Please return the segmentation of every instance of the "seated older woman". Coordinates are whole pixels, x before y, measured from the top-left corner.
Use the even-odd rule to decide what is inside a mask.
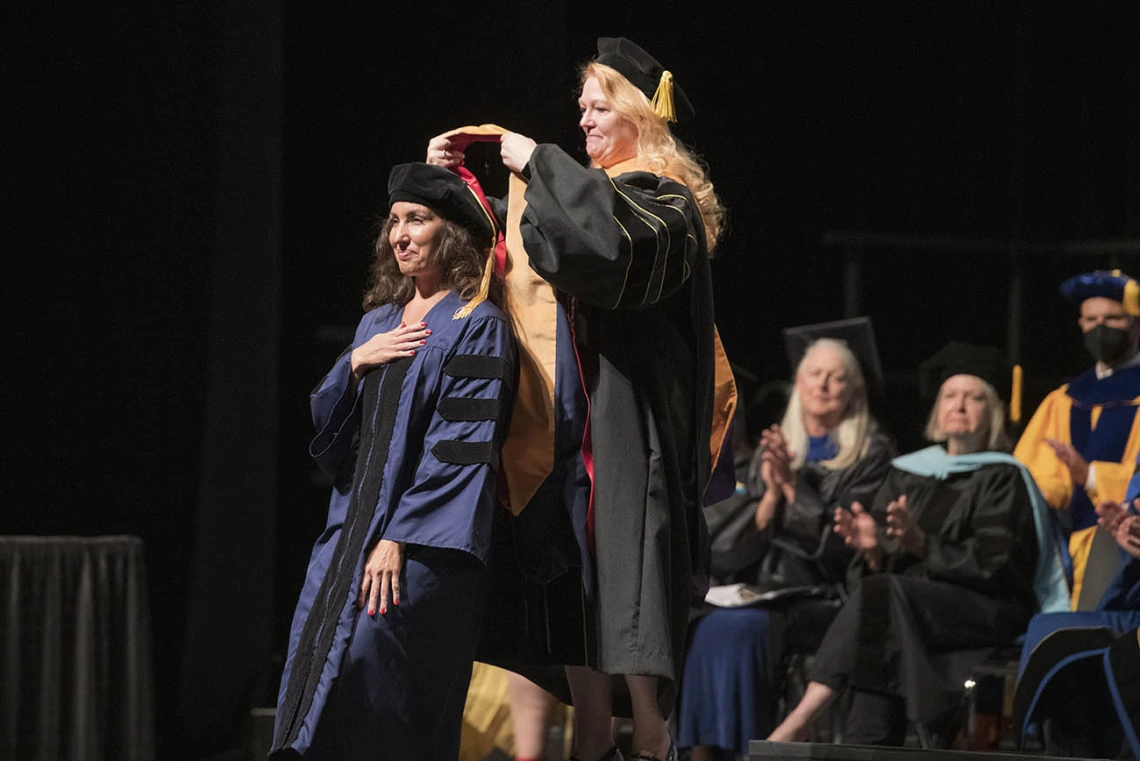
[[[1002,403],[995,389],[1005,365],[999,350],[952,342],[920,367],[924,387],[939,390],[927,427],[927,438],[942,444],[896,459],[869,512],[860,505],[834,511],[835,530],[859,553],[851,569],[861,580],[829,629],[820,648],[804,698],[768,739],[775,741],[803,740],[809,723],[837,691],[851,690],[852,700],[846,723],[845,743],[901,745],[909,721],[928,726],[937,723],[957,706],[965,678],[991,647],[1015,640],[1038,609],[1064,609],[1067,592],[1047,524],[1047,508],[1026,468],[1009,455]]]
[[[752,583],[771,589],[842,579],[853,552],[840,540],[825,544],[821,560],[830,571],[828,580],[816,564],[769,545],[773,534],[814,551],[831,519],[831,507],[871,499],[885,479],[893,452],[889,439],[879,432],[869,412],[865,377],[853,352],[841,341],[823,337],[810,345],[796,368],[794,388],[782,423],[764,432],[753,462],[754,484],[750,490],[760,497],[758,503],[749,500],[738,520],[746,525],[732,532],[735,546],[714,551],[714,570],[727,575],[719,580]],[[714,747],[747,756],[749,740],[767,735],[773,725],[773,666],[780,660],[785,614],[760,607],[716,609],[697,624],[684,669],[679,719],[679,745],[692,747],[693,761],[714,758]],[[795,607],[785,613],[792,629]]]

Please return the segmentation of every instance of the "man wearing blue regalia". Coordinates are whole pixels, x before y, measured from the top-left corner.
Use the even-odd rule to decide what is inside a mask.
[[[1061,294],[1079,309],[1078,325],[1082,332],[1084,346],[1096,363],[1088,370],[1048,395],[1042,402],[1024,430],[1013,455],[1025,463],[1067,533],[1067,560],[1073,610],[1091,610],[1102,595],[1104,581],[1111,576],[1114,559],[1110,540],[1097,530],[1096,505],[1107,501],[1122,502],[1140,449],[1140,316],[1140,283],[1118,270],[1087,273],[1070,278],[1061,285]],[[1092,580],[1086,590],[1085,576]]]
[[[1121,567],[1095,611],[1036,615],[1030,623],[1019,669],[1019,679],[1014,708],[1014,725],[1022,742],[1036,724],[1049,754],[1140,758],[1140,563],[1140,515],[1135,511],[1140,503],[1140,472],[1130,479],[1125,505],[1109,502],[1097,506],[1098,525],[1112,535],[1120,549]]]

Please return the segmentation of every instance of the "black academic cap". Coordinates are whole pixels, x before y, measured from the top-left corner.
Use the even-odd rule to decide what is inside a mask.
[[[793,327],[784,329],[784,340],[790,368],[793,374],[809,347],[815,341],[822,338],[835,339],[845,344],[852,352],[858,361],[870,392],[880,392],[884,389],[883,374],[870,317],[859,317],[851,319]]]
[[[445,168],[418,162],[396,165],[391,171],[388,183],[389,205],[402,201],[422,204],[429,207],[446,219],[466,227],[476,234],[479,240],[488,240],[496,233],[491,216],[473,192],[457,174]]]
[[[992,346],[978,346],[958,341],[951,341],[919,366],[920,393],[924,398],[931,399],[936,397],[942,384],[947,378],[960,374],[974,375],[990,384],[1003,400],[1008,400],[1010,391],[1011,367],[1002,351]]]
[[[684,90],[672,79],[672,75],[650,54],[631,40],[623,37],[600,37],[597,42],[598,54],[595,61],[618,71],[653,102],[659,115],[672,121],[677,122],[693,117],[695,112]],[[665,98],[671,99],[671,105],[662,104],[659,110],[657,105]]]

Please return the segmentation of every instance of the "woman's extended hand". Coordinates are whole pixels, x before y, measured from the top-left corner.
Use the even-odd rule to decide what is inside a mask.
[[[378,609],[381,615],[386,614],[389,599],[395,607],[400,603],[400,577],[404,556],[404,543],[381,539],[371,553],[366,563],[357,604],[358,608],[366,609],[369,616],[375,615]]]
[[[536,146],[535,141],[521,134],[511,132],[502,135],[500,152],[503,163],[509,170],[517,174],[521,174],[529,161]]]
[[[465,157],[464,151],[466,146],[453,139],[457,133],[453,131],[436,136],[429,141],[425,160],[427,164],[450,168],[462,164]]]
[[[401,322],[398,327],[386,333],[377,334],[351,352],[351,366],[353,374],[358,380],[371,369],[401,357],[409,357],[415,355],[415,350],[426,343],[426,339],[432,332],[426,328],[426,322],[413,326],[408,326]]]
[[[892,537],[897,538],[901,549],[917,556],[922,556],[925,549],[925,533],[916,523],[907,506],[907,499],[904,494],[890,502],[887,507],[887,534]]]
[[[869,552],[878,548],[877,527],[874,519],[863,507],[859,502],[853,502],[850,511],[840,507],[834,511],[834,529],[836,534],[844,539],[847,545],[864,552]]]

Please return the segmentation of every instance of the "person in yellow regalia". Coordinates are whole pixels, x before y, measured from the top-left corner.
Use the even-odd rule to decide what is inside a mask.
[[[1069,532],[1069,549],[1072,560],[1072,602],[1074,609],[1086,607],[1080,600],[1097,525],[1096,503],[1123,500],[1140,450],[1140,354],[1137,349],[1140,342],[1140,283],[1116,269],[1079,275],[1065,281],[1060,289],[1063,296],[1080,307],[1079,325],[1084,335],[1084,345],[1095,360],[1095,366],[1047,396],[1029,422],[1013,454],[1028,467],[1050,505],[1060,511],[1061,522]]]

